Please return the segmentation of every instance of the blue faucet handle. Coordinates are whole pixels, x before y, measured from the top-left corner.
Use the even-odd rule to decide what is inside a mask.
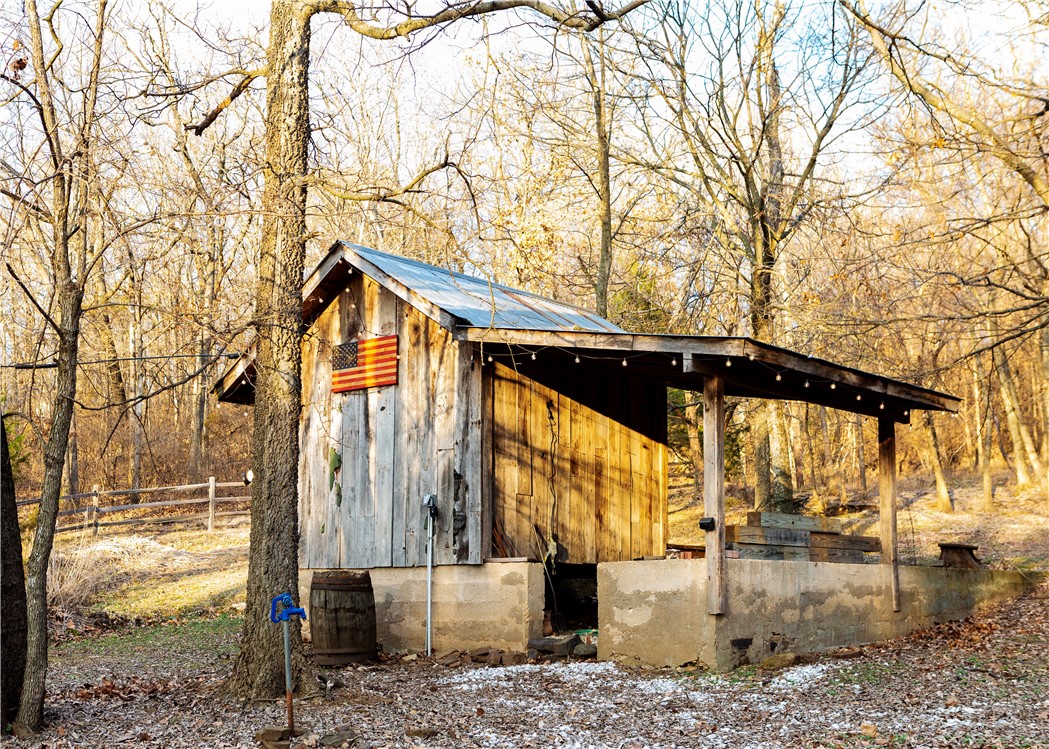
[[[283,621],[288,621],[291,616],[299,616],[303,619],[307,618],[306,613],[304,609],[294,607],[294,603],[290,593],[283,593],[274,597],[271,601],[270,621],[276,623]],[[282,606],[278,612],[278,604]]]

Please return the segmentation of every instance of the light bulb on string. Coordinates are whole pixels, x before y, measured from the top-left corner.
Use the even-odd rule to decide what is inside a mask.
[[[882,401],[879,405],[879,410],[883,410],[885,409],[885,405]]]
[[[807,380],[804,381],[804,386],[805,388],[809,388],[810,386],[810,382]]]
[[[621,363],[623,367],[626,367],[627,365],[627,360],[624,358]]]
[[[778,383],[778,381],[782,381],[782,375],[779,373],[777,373],[775,377],[775,379]]]
[[[830,389],[832,390],[836,389],[836,383],[832,382],[830,384]]]
[[[731,359],[726,359],[725,366],[727,367],[731,367],[732,365]]]
[[[533,352],[531,355],[531,360],[535,361],[536,359],[536,354]]]
[[[856,396],[856,400],[859,401],[863,400],[862,399],[862,395],[861,394],[857,394]]]
[[[676,358],[672,358],[672,360],[671,365],[675,367],[676,367],[677,363]]]
[[[580,362],[580,357],[577,355],[576,355],[574,360],[576,364],[579,364]]]

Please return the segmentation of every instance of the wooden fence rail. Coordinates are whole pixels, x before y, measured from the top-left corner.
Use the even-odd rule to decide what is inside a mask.
[[[209,477],[209,482],[184,485],[100,491],[96,484],[92,492],[64,495],[58,500],[73,503],[74,507],[57,512],[59,518],[82,516],[82,521],[57,526],[55,533],[91,529],[93,535],[98,535],[101,528],[128,525],[161,524],[206,520],[208,532],[214,530],[216,517],[224,517],[250,515],[250,506],[244,510],[218,511],[217,506],[221,503],[250,502],[250,495],[218,496],[217,489],[246,488],[245,482],[217,482],[215,477]],[[99,501],[101,497],[136,496],[160,493],[189,492],[206,490],[206,496],[182,499],[115,505],[104,505]],[[157,509],[180,507],[207,503],[207,511],[193,514],[123,518],[105,521],[99,520],[101,516],[114,513],[149,512]],[[17,502],[19,507],[39,504],[41,498],[37,497]],[[91,500],[82,506],[79,500]]]

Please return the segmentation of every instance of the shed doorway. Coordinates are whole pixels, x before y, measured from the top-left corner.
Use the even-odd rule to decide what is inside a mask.
[[[579,564],[557,563],[552,570],[547,568],[544,603],[544,619],[549,621],[554,633],[558,635],[592,631],[596,632],[598,625],[597,564]]]

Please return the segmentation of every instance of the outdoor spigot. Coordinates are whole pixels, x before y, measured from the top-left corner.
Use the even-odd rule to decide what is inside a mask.
[[[270,619],[272,623],[283,623],[283,631],[286,698],[289,736],[294,736],[293,688],[291,666],[291,651],[289,625],[290,616],[299,616],[303,620],[307,619],[306,612],[303,608],[294,607],[294,602],[290,593],[286,592],[271,598],[271,604]]]
[[[284,593],[274,597],[271,601],[271,606],[270,619],[272,623],[277,623],[283,621],[288,621],[291,616],[298,616],[305,620],[307,619],[306,611],[302,608],[295,608],[290,593]],[[278,612],[278,604],[282,606]]]

